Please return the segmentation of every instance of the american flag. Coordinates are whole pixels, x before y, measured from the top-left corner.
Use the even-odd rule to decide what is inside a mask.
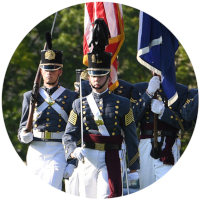
[[[98,18],[103,18],[106,23],[108,26],[110,33],[111,38],[109,38],[109,44],[106,48],[105,51],[107,52],[111,52],[113,55],[111,61],[111,82],[109,86],[109,88],[111,91],[115,89],[118,85],[118,78],[117,74],[118,62],[117,57],[124,40],[125,37],[124,32],[123,13],[121,4],[106,2],[91,2],[89,3],[85,3],[84,29],[83,50],[83,64],[87,66],[88,66],[88,62],[87,53],[92,51],[91,50],[88,46],[91,40],[92,34],[92,23]]]

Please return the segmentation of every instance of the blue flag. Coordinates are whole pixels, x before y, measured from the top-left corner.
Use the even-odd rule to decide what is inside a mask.
[[[163,89],[168,99],[168,106],[172,105],[178,98],[178,95],[176,91],[176,84],[175,65],[174,60],[175,62],[175,53],[179,46],[178,40],[176,38],[165,26],[155,19],[144,12],[140,11],[140,19],[138,38],[138,46],[137,59],[141,64],[162,77],[162,83]]]

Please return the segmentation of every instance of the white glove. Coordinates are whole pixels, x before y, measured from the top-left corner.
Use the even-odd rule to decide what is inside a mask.
[[[149,84],[147,89],[148,95],[149,93],[152,97],[153,95],[160,87],[160,80],[158,76],[154,76],[150,79]]]
[[[135,183],[139,178],[139,176],[138,172],[134,172],[132,173],[128,173],[128,184],[129,186]]]
[[[158,114],[162,116],[163,113],[165,108],[163,101],[160,101],[156,99],[152,99],[151,104],[151,111],[156,114]]]
[[[19,135],[20,135],[20,138],[22,142],[27,144],[31,142],[33,139],[33,133],[32,132],[28,132],[28,133],[24,131],[26,129],[22,129]]]
[[[85,156],[85,152],[83,148],[84,147],[77,147],[73,152],[74,157],[81,161],[82,161],[84,156]]]
[[[69,178],[73,173],[74,171],[75,165],[71,164],[68,164],[65,169],[63,177],[65,178]]]

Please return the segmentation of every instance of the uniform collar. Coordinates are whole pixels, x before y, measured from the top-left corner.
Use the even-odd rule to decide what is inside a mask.
[[[106,89],[104,92],[100,93],[99,93],[92,91],[93,96],[94,98],[98,98],[99,99],[104,98],[110,94],[111,93],[109,89]]]
[[[48,87],[43,86],[43,89],[50,95],[52,95],[60,86],[59,82],[57,85],[51,88],[46,88]]]

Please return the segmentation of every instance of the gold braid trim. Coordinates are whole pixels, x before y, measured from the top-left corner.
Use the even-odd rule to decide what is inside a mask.
[[[139,157],[139,152],[137,152],[133,158],[129,161],[129,167],[134,164]]]
[[[131,97],[130,101],[133,103],[136,103],[138,101],[136,100]]]
[[[171,110],[177,119],[180,127],[181,127],[181,130],[184,131],[184,129],[183,125],[181,121],[174,111],[172,110]]]
[[[131,108],[129,112],[129,113],[125,115],[125,126],[127,126],[131,124],[134,120],[133,112]]]
[[[73,111],[75,110],[71,110],[70,115],[68,121],[69,122],[74,125],[76,125],[77,119],[77,114]]]
[[[81,138],[76,144],[77,146],[81,144]]]

